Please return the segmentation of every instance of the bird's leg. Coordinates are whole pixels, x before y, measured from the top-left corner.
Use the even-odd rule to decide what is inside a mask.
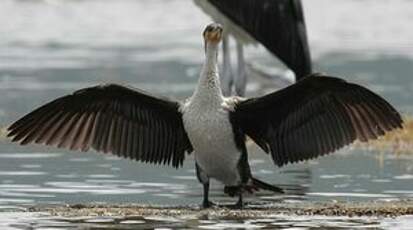
[[[234,81],[233,76],[231,65],[230,50],[229,43],[229,39],[228,35],[224,35],[223,38],[222,44],[223,50],[223,65],[222,67],[223,69],[221,77],[221,88],[224,96],[230,96],[231,94],[233,82]]]
[[[211,206],[215,206],[215,204],[209,201],[209,188],[210,184],[209,177],[203,171],[199,166],[200,165],[196,164],[196,172],[198,180],[203,184],[203,197],[202,208],[210,208]]]
[[[231,205],[226,206],[229,208],[238,209],[242,209],[243,207],[243,193],[245,189],[244,188],[245,185],[239,185],[237,186],[225,186],[224,191],[227,194],[232,197],[236,195],[238,195],[238,200],[236,204]]]
[[[237,203],[235,204],[235,208],[240,209],[244,208],[243,207],[243,193],[242,188],[239,193],[239,197]]]
[[[210,208],[211,206],[215,206],[215,204],[213,202],[209,201],[209,184],[210,186],[209,180],[207,183],[203,183],[203,200],[202,207],[205,208]]]
[[[237,41],[236,44],[237,53],[238,67],[238,72],[236,76],[237,78],[235,81],[235,92],[237,96],[245,96],[246,87],[247,81],[246,70],[246,66],[244,56],[244,52],[243,47],[240,41]]]

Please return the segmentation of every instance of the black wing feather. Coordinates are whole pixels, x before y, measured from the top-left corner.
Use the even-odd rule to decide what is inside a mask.
[[[341,79],[325,76],[315,75],[304,79],[295,84],[284,89],[262,97],[249,99],[238,103],[230,116],[240,125],[244,133],[251,137],[266,153],[270,152],[275,163],[280,166],[286,164],[309,159],[332,152],[358,139],[364,141],[375,139],[388,131],[402,127],[403,122],[399,113],[385,100],[364,87],[354,84],[348,83]]]
[[[207,0],[224,14],[258,41],[283,62],[291,69],[295,72],[297,80],[312,73],[312,67],[306,29],[301,0],[245,0],[241,1],[237,0]]]
[[[76,150],[86,151],[90,148],[103,152],[109,152],[122,157],[134,159],[140,161],[158,164],[171,164],[175,167],[181,166],[185,157],[185,152],[190,153],[192,148],[183,126],[182,115],[179,111],[179,103],[151,96],[146,93],[111,83],[110,85],[97,86],[79,90],[70,95],[64,96],[42,106],[17,121],[8,128],[8,136],[12,137],[12,141],[19,142],[23,145],[34,142],[40,144],[55,145]]]

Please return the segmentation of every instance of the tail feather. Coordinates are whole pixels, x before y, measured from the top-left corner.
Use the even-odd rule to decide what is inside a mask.
[[[255,178],[251,178],[253,185],[260,189],[267,190],[279,193],[284,193],[284,191],[283,189],[272,185],[262,181]]]

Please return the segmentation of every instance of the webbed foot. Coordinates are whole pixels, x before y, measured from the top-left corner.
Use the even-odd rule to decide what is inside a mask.
[[[225,205],[226,208],[233,209],[243,209],[244,207],[244,203],[243,205],[242,197],[237,203],[228,205]]]
[[[215,203],[210,201],[204,201],[202,204],[202,208],[204,209],[219,206]]]

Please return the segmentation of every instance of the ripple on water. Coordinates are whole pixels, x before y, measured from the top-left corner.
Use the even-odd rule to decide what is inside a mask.
[[[383,193],[398,194],[410,194],[408,195],[413,196],[413,190],[387,190],[383,191]]]
[[[27,197],[34,198],[52,198],[56,197],[55,195],[51,194],[36,194],[24,192],[18,192],[13,190],[15,189],[6,189],[2,191],[0,191],[0,196],[5,197],[19,197],[23,198]],[[25,189],[24,191],[26,191]]]
[[[180,180],[193,180],[196,178],[193,176],[172,176],[172,178]]]
[[[46,193],[49,195],[36,194],[38,195],[28,195],[34,197],[50,197],[49,193],[50,194],[64,194],[87,193],[99,195],[110,195],[133,194],[140,194],[148,192],[155,192],[148,189],[138,189],[124,188],[114,185],[101,185],[88,183],[76,182],[46,182],[45,185],[50,187],[31,186],[21,185],[1,185],[1,192],[5,192],[10,195],[14,194],[20,194],[25,197],[28,193]]]
[[[131,187],[155,187],[169,189],[183,189],[187,187],[188,186],[184,184],[172,183],[167,183],[143,182],[134,182],[126,186]]]
[[[35,176],[42,175],[46,175],[49,173],[38,171],[0,171],[0,176]]]
[[[176,194],[164,193],[157,193],[152,195],[160,197],[165,197],[173,199],[177,199],[182,197],[181,196]]]
[[[14,212],[23,211],[21,212],[26,211],[26,208],[15,205],[0,205],[0,213],[1,213],[9,211],[16,211]]]
[[[387,219],[383,221],[380,223],[380,227],[386,229],[390,229],[407,230],[411,230],[413,225],[413,216],[411,215],[407,216],[403,216],[398,218],[392,219]]]
[[[395,176],[392,178],[399,180],[413,180],[413,175],[411,174],[404,174],[402,175]]]
[[[97,195],[117,195],[136,194],[142,194],[147,192],[151,192],[151,191],[135,189],[127,189],[112,187],[114,188],[106,188],[104,187],[91,189],[86,187],[82,189],[78,188],[45,188],[31,189],[23,190],[23,191],[35,193],[43,193],[68,194],[85,193]],[[16,192],[17,189],[12,190]]]
[[[84,180],[88,183],[95,183],[102,184],[100,183],[109,184],[125,184],[130,185],[136,183],[138,183],[133,180],[115,180],[99,179],[86,179],[88,180]]]
[[[219,223],[207,225],[202,225],[198,226],[199,228],[204,229],[257,229],[266,227],[266,225],[262,225],[247,223],[233,223],[227,222],[229,223]]]
[[[19,166],[22,168],[33,169],[42,168],[42,165],[38,164],[23,164]]]
[[[174,222],[176,223],[183,222],[183,220],[177,218],[165,216],[147,216],[145,217],[144,218],[144,219],[153,221],[166,222],[170,222],[170,223]]]
[[[82,177],[80,175],[69,173],[71,174],[59,174],[54,176],[57,178],[64,178],[69,179],[78,178]]]
[[[73,158],[69,159],[69,161],[74,162],[89,162],[94,160],[90,158],[80,157],[82,158]]]
[[[142,224],[146,223],[145,221],[141,220],[124,220],[119,222],[120,224],[133,225]]]
[[[25,159],[42,158],[48,158],[55,157],[59,157],[63,154],[57,153],[37,153],[33,152],[35,153],[0,153],[0,158],[7,159]]]
[[[41,230],[46,229],[75,229],[77,225],[69,222],[65,220],[60,220],[57,218],[53,217],[46,213],[32,212],[2,212],[0,216],[0,229],[37,229]]]
[[[115,219],[108,217],[96,217],[98,218],[93,218],[87,219],[83,222],[90,223],[114,223],[115,221]]]
[[[293,215],[291,216],[281,215],[277,217],[271,225],[281,227],[287,227],[284,229],[299,228],[307,229],[312,228],[321,228],[319,227],[328,228],[332,227],[347,228],[357,228],[369,226],[373,226],[376,227],[380,223],[378,218],[374,217],[340,217],[318,216],[310,216],[312,217],[304,216],[297,216]]]
[[[89,178],[114,178],[118,177],[116,175],[108,174],[93,174],[91,175],[86,176]]]
[[[333,179],[344,178],[346,179],[351,178],[351,175],[337,174],[335,175],[321,175],[320,178],[323,179]]]
[[[8,184],[2,183],[4,184],[0,184],[0,189],[4,189],[5,188],[9,189],[14,188],[36,188],[40,187],[39,185],[23,184]]]
[[[32,199],[18,199],[10,198],[12,199],[4,198],[0,198],[0,204],[27,204],[34,203],[34,200]]]
[[[348,197],[375,198],[392,198],[395,196],[387,194],[382,194],[364,193],[346,193],[328,192],[315,192],[313,193],[308,193],[305,195],[313,196],[332,197]]]
[[[392,180],[386,179],[375,179],[371,180],[372,182],[377,183],[388,183],[392,182]]]
[[[350,184],[349,183],[346,183],[342,184],[337,184],[332,187],[336,188],[346,188],[350,186]]]

